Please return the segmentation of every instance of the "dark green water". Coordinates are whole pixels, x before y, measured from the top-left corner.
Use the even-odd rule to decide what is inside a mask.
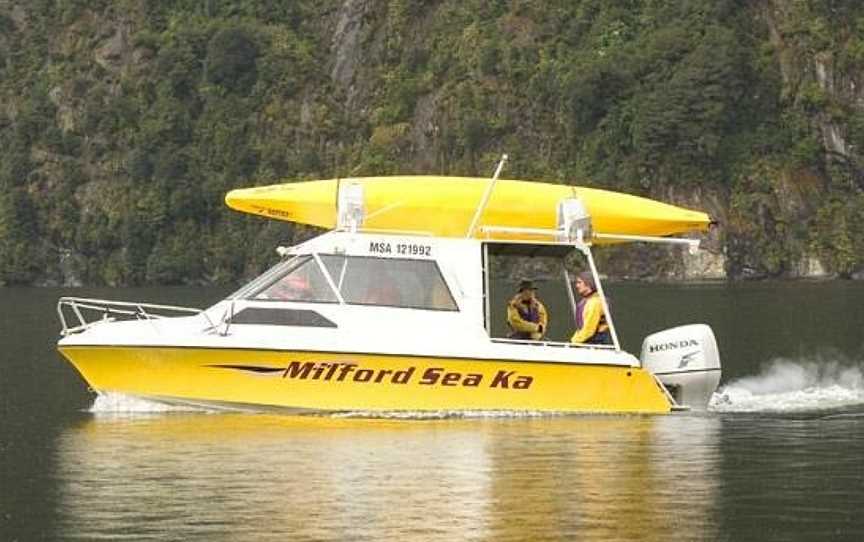
[[[141,411],[129,403],[95,405],[76,373],[53,351],[59,326],[54,307],[60,294],[204,306],[228,292],[216,289],[104,290],[0,289],[0,540],[636,540],[864,540],[864,336],[864,284],[771,283],[767,284],[681,286],[609,284],[615,318],[626,348],[638,353],[642,335],[681,323],[704,322],[714,327],[723,357],[725,392],[710,412],[665,416],[587,416],[417,420],[336,418]],[[559,300],[545,299],[562,334],[567,332]]]

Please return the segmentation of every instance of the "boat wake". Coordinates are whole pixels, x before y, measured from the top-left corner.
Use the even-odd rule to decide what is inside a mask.
[[[120,393],[109,393],[99,393],[88,412],[98,415],[108,415],[115,416],[156,414],[170,412],[210,412],[206,408],[189,405],[174,405],[145,399]]]
[[[735,380],[720,388],[713,396],[709,404],[709,410],[717,412],[755,412],[788,413],[834,411],[864,406],[864,366],[854,363],[820,360],[791,360],[780,358],[765,365],[760,374]]]
[[[337,418],[343,418],[427,420],[462,418],[525,418],[544,417],[557,414],[538,411],[471,410],[404,411],[373,411],[357,410],[355,411],[329,412],[307,411],[299,414]],[[151,400],[120,393],[102,393],[97,396],[88,412],[101,416],[141,416],[177,412],[219,413],[231,411],[224,409],[211,409],[204,406],[172,404]],[[298,414],[298,412],[285,411],[287,413]],[[248,409],[241,412],[250,412]]]
[[[329,417],[340,418],[393,419],[419,420],[460,419],[467,419],[516,418],[535,418],[565,415],[565,413],[538,411],[481,410],[446,410],[424,411],[362,411],[361,410],[324,414]]]

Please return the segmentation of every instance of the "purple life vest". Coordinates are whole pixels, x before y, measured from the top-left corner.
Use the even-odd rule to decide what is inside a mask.
[[[534,323],[539,323],[540,319],[539,308],[538,304],[534,303],[525,304],[524,302],[518,302],[516,305],[517,310],[522,319]]]
[[[594,292],[587,297],[583,297],[577,304],[575,313],[576,329],[579,330],[583,328],[584,324],[584,319],[583,315],[585,306],[588,300],[592,297],[599,294]],[[607,325],[605,312],[602,312],[598,324],[598,330],[603,325]]]
[[[539,323],[540,321],[539,303],[530,303],[526,304],[520,300],[511,304],[516,308],[519,315],[523,320],[534,323]],[[531,333],[513,330],[510,334],[508,338],[519,339],[532,339]]]
[[[586,303],[587,299],[583,297],[578,303],[576,307],[575,317],[576,323],[576,330],[582,329],[584,325],[584,321],[583,317],[584,307]]]

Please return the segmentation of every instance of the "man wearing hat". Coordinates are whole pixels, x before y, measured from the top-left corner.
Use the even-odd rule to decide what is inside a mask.
[[[612,344],[611,337],[605,315],[602,300],[597,292],[594,278],[590,272],[581,272],[575,280],[575,289],[581,298],[577,305],[576,312],[576,330],[571,339],[571,343],[578,344]]]
[[[507,321],[512,331],[508,338],[528,340],[540,340],[546,334],[548,318],[546,309],[536,296],[536,288],[531,280],[522,280],[519,285],[518,292],[509,302],[507,308]]]

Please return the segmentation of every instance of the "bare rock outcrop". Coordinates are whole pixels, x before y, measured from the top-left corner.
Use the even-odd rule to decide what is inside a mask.
[[[114,28],[113,34],[101,43],[99,47],[94,51],[94,61],[105,69],[111,72],[119,72],[127,65],[133,61],[133,49],[130,43],[130,24],[127,22],[118,22]]]
[[[356,94],[355,76],[362,56],[361,41],[364,20],[370,8],[370,0],[345,0],[339,12],[336,26],[331,43],[331,52],[333,56],[333,65],[331,71],[331,78],[336,86],[346,92],[349,107],[353,104]]]

